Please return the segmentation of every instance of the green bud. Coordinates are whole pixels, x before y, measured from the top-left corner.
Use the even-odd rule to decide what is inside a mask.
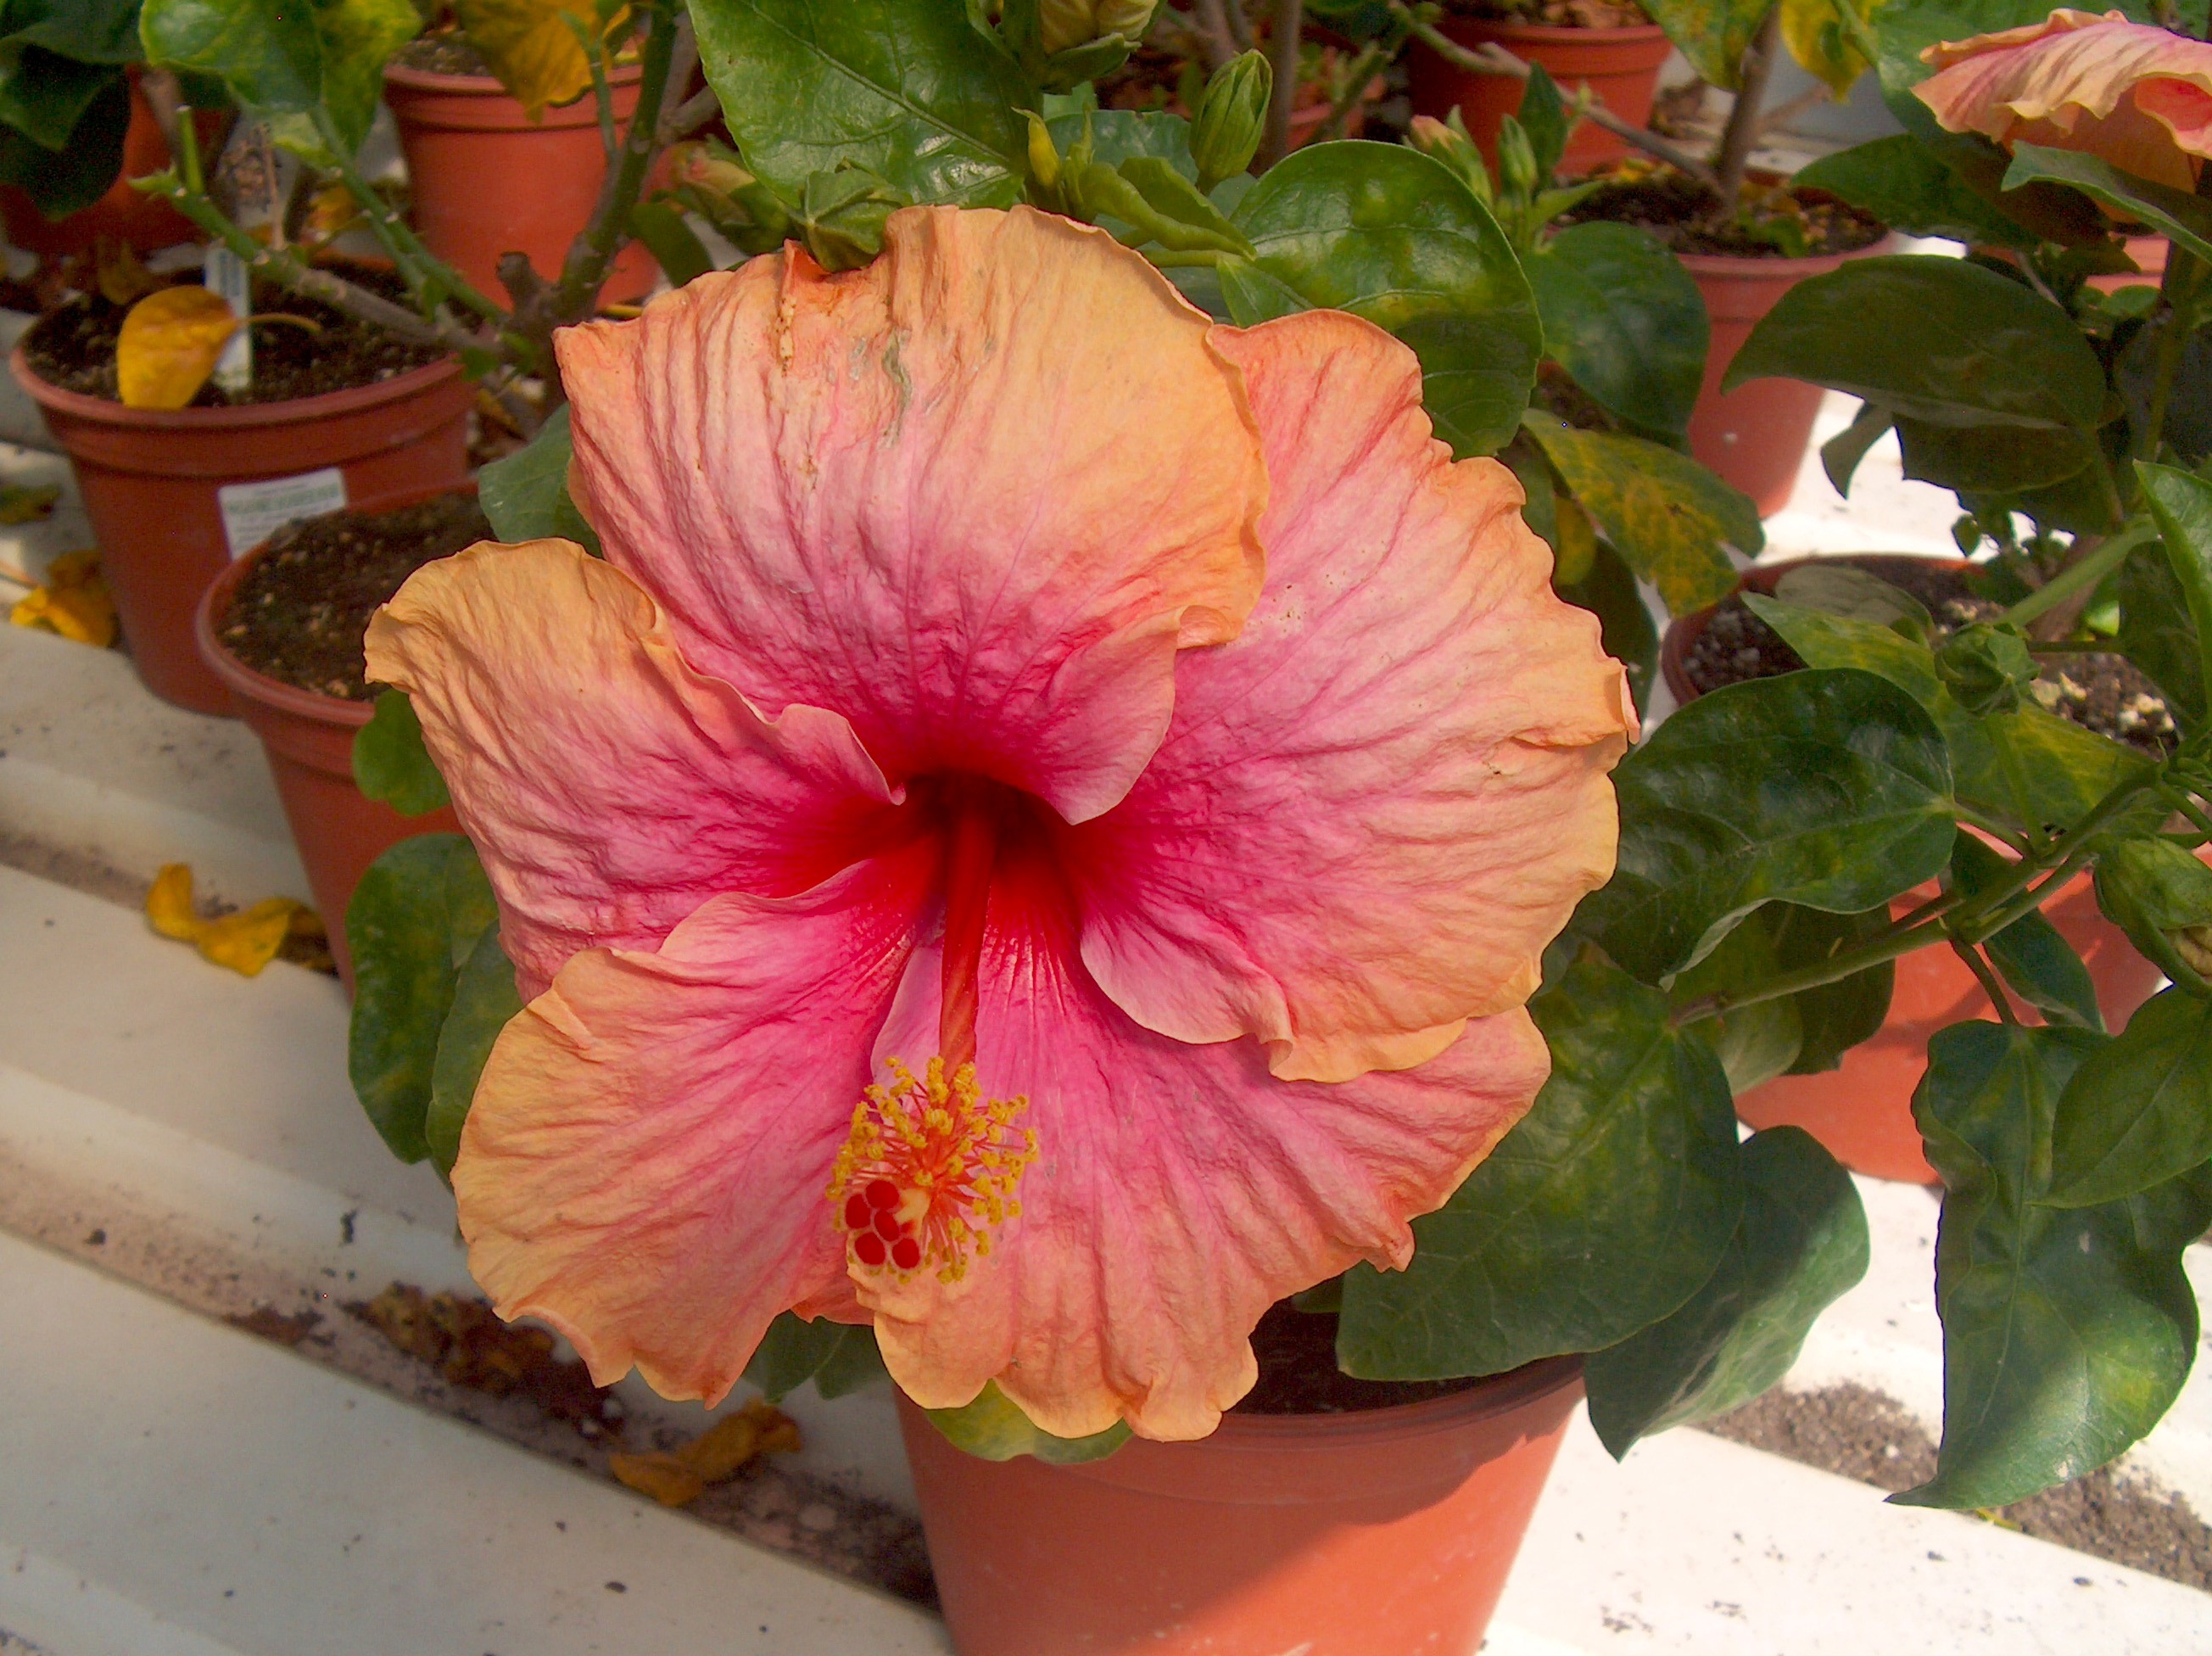
[[[2196,855],[2156,835],[2127,838],[2100,858],[2094,881],[2103,913],[2125,931],[2136,947],[2182,987],[2199,995],[2212,995],[2212,872]]]
[[[1108,40],[1117,40],[1128,47],[1139,43],[1149,27],[1159,0],[1037,0],[1038,44],[1048,57]]]
[[[765,253],[780,247],[790,234],[790,215],[783,203],[724,146],[710,142],[673,146],[671,152],[674,192],[684,204],[701,214],[716,230],[748,254]]]
[[[1189,138],[1200,190],[1209,192],[1222,180],[1245,171],[1251,163],[1262,135],[1273,85],[1273,70],[1263,52],[1249,50],[1224,64],[1210,77],[1200,101]]]
[[[909,203],[883,179],[865,169],[848,166],[811,174],[806,181],[799,216],[799,234],[809,252],[827,271],[856,269],[871,262],[881,250],[884,225],[890,214]]]
[[[1502,193],[1510,200],[1526,201],[1532,198],[1540,181],[1538,161],[1526,130],[1514,115],[1504,116],[1498,142],[1498,178]]]
[[[1978,622],[1953,634],[1938,646],[1935,654],[1936,672],[1954,699],[1970,715],[2009,713],[2019,708],[2021,691],[2037,677],[2038,667],[2025,640],[2014,630]]]
[[[1457,107],[1454,108],[1448,121],[1440,121],[1431,116],[1417,115],[1412,120],[1407,141],[1422,153],[1441,162],[1460,177],[1486,207],[1494,204],[1495,193],[1491,175],[1480,153],[1466,131]]]
[[[1045,121],[1036,113],[1024,111],[1028,125],[1027,154],[1031,179],[1036,185],[1047,192],[1057,192],[1061,174],[1061,161]]]

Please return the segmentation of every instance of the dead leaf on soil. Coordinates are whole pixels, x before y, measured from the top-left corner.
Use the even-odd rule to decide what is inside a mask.
[[[50,631],[71,641],[104,648],[113,643],[118,630],[115,607],[99,570],[97,551],[85,550],[62,555],[49,568],[45,583],[36,586],[12,606],[9,618],[14,625]]]
[[[200,286],[178,285],[154,291],[135,303],[124,320],[117,346],[118,393],[126,407],[174,411],[187,406],[208,380],[240,321],[221,295]]]
[[[623,1428],[619,1403],[606,1389],[593,1385],[583,1362],[555,1358],[555,1338],[542,1330],[503,1324],[487,1301],[445,1293],[428,1294],[414,1285],[394,1282],[371,1300],[349,1305],[347,1311],[379,1330],[392,1345],[434,1368],[449,1383],[499,1397],[523,1395],[552,1418],[566,1422],[589,1440],[620,1435]]]
[[[145,910],[149,922],[160,935],[193,944],[205,959],[251,977],[258,975],[292,937],[319,938],[325,935],[322,922],[310,908],[291,898],[272,898],[234,913],[203,919],[193,904],[193,880],[189,864],[169,864],[160,869],[146,898]]]
[[[0,486],[0,526],[14,527],[40,521],[51,516],[60,495],[59,484],[33,485],[8,484]]]
[[[309,1307],[288,1316],[264,1304],[247,1312],[228,1315],[223,1320],[234,1327],[289,1348],[297,1348],[323,1320],[321,1314]]]
[[[112,305],[127,306],[161,287],[161,280],[148,271],[132,244],[100,236],[95,240],[95,281],[101,294]]]
[[[764,1401],[757,1400],[719,1421],[691,1441],[673,1451],[615,1454],[610,1457],[610,1470],[625,1485],[671,1507],[687,1506],[713,1484],[726,1482],[762,1453],[797,1451],[802,1444],[797,1423]]]

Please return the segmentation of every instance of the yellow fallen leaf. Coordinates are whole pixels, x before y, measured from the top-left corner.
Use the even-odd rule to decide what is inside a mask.
[[[112,305],[129,305],[158,288],[161,283],[147,270],[131,242],[100,237],[95,242],[96,283],[100,292]]]
[[[10,609],[9,620],[15,625],[51,631],[70,640],[104,648],[113,643],[117,631],[117,618],[112,600],[99,573],[97,551],[85,551],[68,553],[54,560],[44,583],[35,587]]]
[[[613,1454],[610,1458],[610,1469],[623,1484],[669,1507],[682,1507],[696,1500],[712,1484],[726,1482],[762,1453],[795,1451],[802,1446],[799,1428],[788,1416],[763,1401],[756,1401],[725,1417],[677,1451]]]
[[[180,285],[160,289],[137,301],[125,319],[117,346],[118,390],[123,404],[134,408],[174,410],[188,405],[213,372],[223,350],[240,323],[222,296],[201,286]]]
[[[599,27],[592,0],[456,0],[455,14],[468,40],[503,87],[521,103],[532,121],[540,119],[544,107],[570,102],[592,86],[590,63],[569,17],[588,33]],[[619,25],[623,15],[618,13],[608,33]]]
[[[289,936],[319,937],[325,933],[321,919],[303,904],[289,898],[267,898],[244,910],[211,919],[200,919],[193,904],[193,879],[188,864],[169,864],[160,869],[146,898],[145,911],[152,928],[164,936],[192,943],[207,960],[252,977],[276,956]]]
[[[51,515],[60,495],[58,484],[36,485],[8,484],[0,486],[0,526],[18,526],[42,520]]]

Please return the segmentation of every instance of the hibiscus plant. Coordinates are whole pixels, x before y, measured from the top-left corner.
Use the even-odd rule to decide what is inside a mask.
[[[721,231],[740,262],[696,261],[635,319],[525,328],[447,289],[428,309],[471,353],[559,384],[568,402],[480,487],[499,540],[422,569],[370,627],[369,673],[388,689],[355,750],[363,788],[417,813],[451,800],[468,832],[405,841],[368,872],[345,922],[359,977],[350,1066],[363,1105],[395,1152],[451,1179],[475,1273],[500,1310],[559,1327],[603,1381],[636,1367],[672,1397],[890,1378],[967,1447],[1067,1458],[1207,1433],[1253,1381],[1249,1331],[1280,1300],[1336,1318],[1340,1366],[1375,1379],[1470,1378],[1577,1353],[1608,1446],[1741,1405],[1783,1375],[1815,1317],[1863,1272],[1868,1234],[1850,1178],[1798,1129],[1739,1134],[1734,1094],[1781,1073],[1826,1070],[1882,1025],[1897,959],[1927,946],[1964,958],[1994,1009],[1936,1038],[1914,1107],[1946,1195],[1935,1270],[1946,1339],[1947,1428],[1928,1505],[1997,1505],[2106,1462],[2150,1428],[2179,1390],[2198,1336],[2182,1250],[2212,1223],[2211,754],[2212,484],[2197,472],[2212,373],[2197,295],[2212,224],[2194,190],[2207,124],[2131,93],[2172,141],[2185,181],[2075,142],[2095,122],[2039,113],[2017,132],[1923,78],[1923,47],[2043,20],[1994,0],[1893,0],[1878,14],[1883,79],[1914,129],[1829,187],[1990,255],[1861,260],[1787,301],[1733,371],[1800,375],[1869,399],[1836,470],[1893,426],[1916,473],[1953,484],[2003,618],[1946,639],[1894,611],[1764,606],[1811,667],[1713,692],[1644,728],[1653,629],[1638,585],[1679,613],[1727,594],[1757,516],[1681,451],[1705,338],[1633,233],[1551,235],[1534,210],[1551,162],[1486,194],[1444,146],[1322,142],[1250,175],[1269,91],[1261,58],[1224,61],[1189,118],[1100,109],[1088,83],[1125,54],[1152,9],[1059,0],[700,0],[630,9],[647,81],[621,172],[678,134],[659,113],[690,39],[726,136],[678,155],[656,204]],[[198,60],[272,123],[297,115],[342,160],[321,64],[360,0],[328,0],[314,41],[242,4]],[[2069,725],[2021,694],[2037,654],[2094,644],[2130,654],[2172,698],[2183,740],[2157,757]],[[2042,904],[2079,876],[2174,984],[2115,1034]],[[2163,294],[2104,298],[2081,278],[2113,262],[2115,210],[2172,239]],[[1555,161],[1559,98],[1533,79],[1524,126]]]

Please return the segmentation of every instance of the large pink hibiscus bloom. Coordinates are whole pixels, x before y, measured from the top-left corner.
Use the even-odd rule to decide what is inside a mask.
[[[560,540],[477,547],[420,571],[370,629],[371,675],[407,690],[493,882],[527,1008],[501,1036],[476,1094],[453,1178],[473,1270],[505,1315],[537,1314],[565,1331],[603,1381],[635,1364],[667,1396],[719,1398],[781,1310],[873,1324],[894,1378],[925,1406],[964,1404],[990,1379],[1050,1432],[1203,1436],[1255,1378],[1248,1334],[1269,1303],[1361,1260],[1402,1267],[1413,1216],[1437,1207],[1530,1104],[1548,1060],[1525,1010],[1540,950],[1614,857],[1613,764],[1634,717],[1593,618],[1556,600],[1510,472],[1488,460],[1455,464],[1431,438],[1412,354],[1364,321],[1316,312],[1243,332],[1214,326],[1105,234],[1042,214],[914,209],[895,216],[872,266],[827,277],[797,248],[694,283],[626,323],[585,325],[558,340],[574,408],[574,495],[604,539],[604,563]]]

